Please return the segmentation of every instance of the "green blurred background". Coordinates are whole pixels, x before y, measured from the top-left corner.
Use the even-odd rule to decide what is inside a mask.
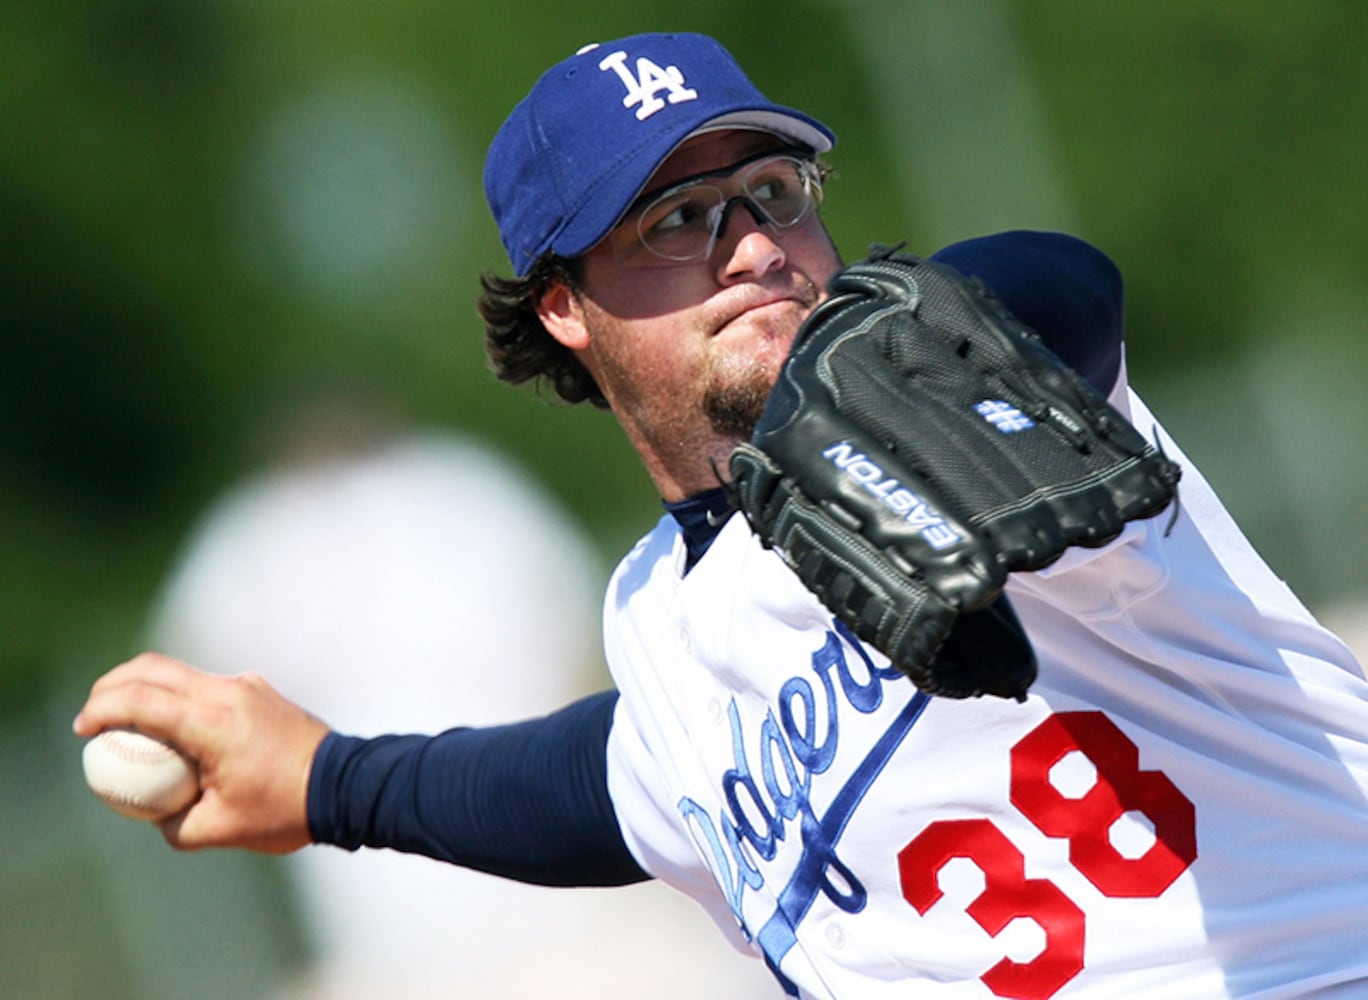
[[[1341,621],[1368,590],[1357,530],[1367,491],[1364,315],[1368,310],[1368,57],[1368,6],[1343,2],[801,0],[780,6],[728,0],[601,2],[425,3],[10,0],[0,8],[0,328],[5,350],[0,365],[0,720],[6,740],[0,819],[6,850],[0,966],[34,996],[82,996],[86,965],[47,942],[79,912],[21,874],[38,870],[79,883],[99,867],[76,847],[86,801],[48,786],[79,782],[78,746],[63,730],[91,679],[139,649],[149,607],[196,515],[269,450],[273,415],[296,388],[332,379],[390,398],[413,423],[446,425],[486,437],[528,464],[583,523],[610,562],[659,514],[650,486],[609,416],[552,404],[497,384],[485,370],[473,304],[480,270],[507,268],[479,189],[483,149],[504,115],[544,68],[583,44],[644,30],[696,29],[723,39],[770,97],[811,111],[839,133],[825,216],[845,254],[904,238],[918,252],[991,230],[1023,226],[1073,230],[1109,251],[1127,276],[1132,381],[1202,467],[1265,556],[1312,606]]]

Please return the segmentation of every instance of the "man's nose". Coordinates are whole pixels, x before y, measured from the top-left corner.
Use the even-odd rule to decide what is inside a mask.
[[[781,267],[787,258],[777,241],[777,232],[758,207],[747,197],[735,196],[723,206],[716,233],[714,253],[718,255],[718,277],[724,284],[747,276],[762,274]],[[745,212],[732,212],[738,206],[746,208]]]

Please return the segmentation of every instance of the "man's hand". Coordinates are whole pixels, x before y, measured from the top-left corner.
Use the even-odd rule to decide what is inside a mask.
[[[88,738],[112,726],[130,726],[172,743],[198,762],[202,794],[188,809],[157,824],[168,842],[176,848],[239,847],[279,855],[311,843],[307,822],[307,786],[314,753],[329,730],[327,725],[281,696],[257,674],[227,677],[205,674],[169,657],[147,652],[105,674],[93,686],[88,699],[73,723],[75,734]]]

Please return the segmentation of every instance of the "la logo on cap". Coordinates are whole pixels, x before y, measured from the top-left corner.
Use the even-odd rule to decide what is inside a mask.
[[[695,90],[686,87],[682,72],[674,65],[662,68],[649,58],[641,57],[635,61],[636,75],[632,75],[626,64],[628,57],[627,51],[619,50],[605,57],[598,65],[600,71],[613,70],[628,91],[622,105],[627,108],[638,106],[635,115],[638,120],[644,120],[666,107],[666,100],[661,99],[660,94],[665,91],[669,105],[697,99],[698,95]]]

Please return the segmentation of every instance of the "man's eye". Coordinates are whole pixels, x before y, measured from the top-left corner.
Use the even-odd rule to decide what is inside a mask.
[[[766,179],[751,187],[751,196],[757,201],[761,202],[782,200],[789,195],[789,186],[783,178],[775,177]]]
[[[706,207],[699,202],[691,199],[668,206],[662,206],[659,213],[653,212],[646,222],[646,232],[662,234],[696,226],[706,221]]]

